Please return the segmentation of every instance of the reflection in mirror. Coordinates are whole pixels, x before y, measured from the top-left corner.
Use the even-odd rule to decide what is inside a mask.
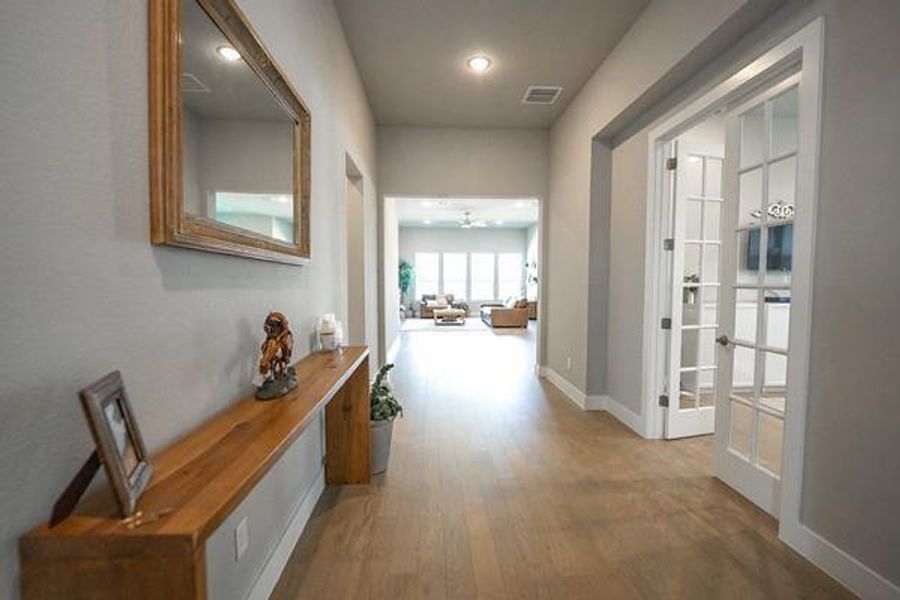
[[[295,243],[294,186],[294,121],[259,77],[196,1],[182,1],[181,71],[183,204],[185,213],[289,244]]]

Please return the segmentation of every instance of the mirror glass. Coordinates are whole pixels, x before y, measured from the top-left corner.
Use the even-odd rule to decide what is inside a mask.
[[[259,77],[197,2],[188,0],[182,2],[181,71],[183,208],[186,214],[291,244],[295,243],[294,160],[294,121]]]

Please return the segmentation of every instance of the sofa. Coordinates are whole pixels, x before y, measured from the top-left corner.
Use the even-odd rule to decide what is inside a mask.
[[[433,318],[435,309],[442,309],[451,308],[463,310],[467,315],[469,308],[465,301],[455,299],[454,294],[426,294],[421,297],[419,313],[421,318]]]
[[[525,297],[511,297],[506,301],[501,303],[497,302],[485,303],[481,305],[480,314],[482,321],[490,327],[494,328],[503,327],[514,327],[523,328],[527,327],[529,319],[529,311]]]

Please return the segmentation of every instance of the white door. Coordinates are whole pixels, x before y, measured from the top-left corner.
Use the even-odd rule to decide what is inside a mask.
[[[730,112],[727,119],[723,251],[723,277],[721,323],[719,342],[719,370],[714,469],[714,474],[774,516],[778,516],[783,439],[790,344],[789,335],[793,249],[793,221],[796,190],[798,139],[798,76],[792,77]]]
[[[667,385],[668,406],[665,421],[665,437],[669,439],[713,433],[717,374],[715,339],[717,334],[720,279],[721,230],[723,170],[723,148],[719,146],[704,146],[675,141],[675,173],[671,180],[673,199],[668,250],[671,254],[669,279],[671,327],[668,346]]]

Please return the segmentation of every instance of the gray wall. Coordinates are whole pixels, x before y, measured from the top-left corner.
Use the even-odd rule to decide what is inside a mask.
[[[92,443],[77,401],[77,390],[113,369],[122,370],[136,415],[150,450],[156,450],[250,392],[251,367],[262,335],[261,324],[268,310],[281,309],[292,322],[299,357],[307,352],[315,316],[338,309],[340,286],[339,204],[345,181],[344,152],[350,152],[366,178],[366,203],[374,208],[375,126],[332,3],[325,0],[243,0],[239,3],[312,111],[312,266],[299,268],[181,249],[151,246],[148,239],[147,2],[135,0],[112,2],[87,0],[76,3],[4,2],[0,22],[0,131],[0,192],[4,214],[0,222],[0,457],[0,598],[17,597],[16,537],[47,517],[54,499],[91,451]]]
[[[638,414],[642,414],[642,362],[645,256],[645,236],[647,189],[648,135],[643,132],[613,150],[612,155],[610,227],[608,232],[610,254],[609,277],[607,359],[607,395]]]
[[[588,278],[587,353],[586,391],[588,395],[598,396],[607,394],[608,347],[610,278],[610,241],[609,228],[611,213],[611,152],[609,145],[599,140],[593,140],[591,154],[590,199],[588,270]],[[595,343],[601,339],[605,343]]]
[[[802,520],[815,531],[900,586],[900,520],[896,519],[900,498],[900,447],[900,407],[897,390],[897,367],[900,363],[900,272],[896,263],[900,252],[900,174],[896,162],[897,142],[900,138],[900,81],[896,59],[900,54],[900,39],[896,31],[900,18],[900,3],[871,0],[849,3],[833,0],[817,3],[809,13],[826,15],[824,90],[818,227],[817,231],[808,423],[803,493]]]
[[[384,196],[487,196],[545,198],[547,188],[547,129],[467,129],[382,126],[378,128],[378,163],[379,193]]]
[[[701,44],[747,4],[766,4],[762,2],[749,3],[742,0],[656,0],[649,5],[606,60],[602,63],[552,127],[550,133],[550,159],[547,258],[544,269],[548,292],[545,300],[546,364],[582,391],[587,391],[589,330],[602,337],[603,327],[589,326],[590,313],[603,310],[604,306],[589,306],[589,290],[582,283],[591,280],[602,287],[602,276],[589,272],[591,193],[592,138],[647,99],[658,83],[677,74],[684,59],[693,57]],[[591,352],[595,360],[604,360],[605,352]],[[632,306],[633,299],[622,298],[621,304]],[[568,356],[573,360],[571,370],[565,369]],[[618,318],[615,313],[609,312],[610,323]],[[610,295],[618,294],[620,290],[610,287]],[[593,364],[590,369],[603,368]]]
[[[469,196],[546,198],[548,175],[548,131],[541,129],[474,129],[380,126],[378,130],[378,168],[379,196],[383,199],[406,196]],[[384,250],[384,259],[380,274],[385,321],[383,328],[383,348],[390,349],[399,330],[396,260],[392,256],[392,220],[396,216],[385,200],[383,208],[382,246]]]
[[[801,521],[813,531],[896,584],[900,584],[900,523],[895,517],[900,501],[900,483],[890,475],[900,472],[900,406],[897,402],[895,369],[900,362],[900,322],[895,315],[900,302],[900,277],[884,275],[898,273],[895,257],[900,256],[900,204],[897,200],[900,178],[894,158],[900,127],[895,108],[900,105],[900,84],[895,57],[900,55],[900,40],[894,31],[900,20],[900,3],[871,0],[852,3],[827,0],[793,3],[753,32],[741,45],[686,84],[676,95],[685,97],[704,88],[819,15],[824,15],[826,48],[821,149],[821,172],[817,228],[812,341]],[[611,180],[608,369],[608,394],[638,413],[640,409],[643,277],[648,148],[648,127],[642,125],[613,150]],[[587,141],[595,131],[585,129],[581,137]],[[559,332],[550,320],[551,341]]]

